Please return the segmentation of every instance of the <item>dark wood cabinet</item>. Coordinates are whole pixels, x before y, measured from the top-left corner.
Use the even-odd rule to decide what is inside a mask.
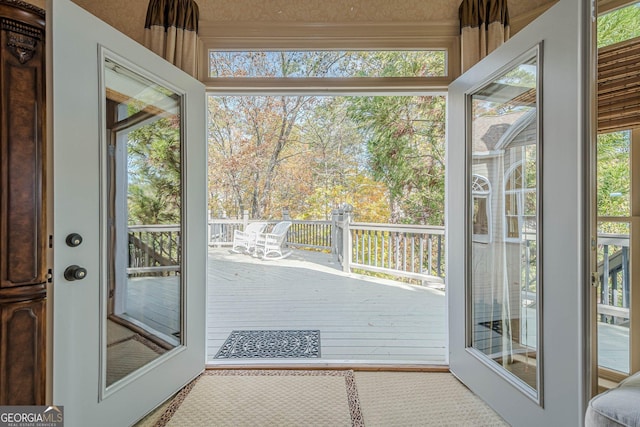
[[[46,255],[48,240],[46,225],[45,186],[46,145],[45,140],[45,29],[44,11],[18,0],[0,0],[0,405],[45,404],[46,289],[47,271]]]
[[[44,349],[45,339],[45,297],[12,303],[0,304],[1,339],[0,344],[0,363],[2,367],[2,387],[0,391],[0,401],[4,405],[23,405],[44,404],[45,398],[45,353]]]

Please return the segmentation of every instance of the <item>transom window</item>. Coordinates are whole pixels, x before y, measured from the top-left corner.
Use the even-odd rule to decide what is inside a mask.
[[[263,51],[220,51],[210,50],[209,55],[209,78],[343,78],[362,77],[376,78],[389,77],[447,77],[447,50],[327,50],[317,51],[295,50]]]

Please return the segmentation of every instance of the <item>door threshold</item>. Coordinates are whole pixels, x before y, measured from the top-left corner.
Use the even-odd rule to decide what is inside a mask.
[[[378,361],[307,361],[303,362],[281,361],[238,362],[240,361],[208,362],[205,366],[205,370],[342,370],[365,371],[428,372],[449,372],[449,366],[429,363],[424,363],[390,362],[382,363]]]

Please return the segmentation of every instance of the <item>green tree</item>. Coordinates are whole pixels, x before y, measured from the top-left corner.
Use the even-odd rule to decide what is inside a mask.
[[[380,223],[387,222],[390,214],[387,199],[385,185],[364,174],[360,174],[353,176],[347,176],[344,182],[327,186],[316,186],[312,193],[306,197],[304,212],[298,216],[302,219],[317,220],[315,219],[330,219],[333,208],[346,203],[352,206],[356,221],[363,222],[375,222]]]
[[[442,225],[444,220],[444,128],[445,101],[443,97],[385,97],[352,97],[351,116],[359,125],[366,140],[370,165],[374,178],[387,184],[392,222]]]
[[[358,189],[352,184],[357,178],[367,173],[363,162],[366,150],[356,124],[347,114],[349,103],[346,97],[322,97],[312,112],[305,117],[300,126],[301,143],[305,145],[311,174],[314,202],[312,207],[304,206],[314,212],[314,219],[330,219],[332,210],[338,205],[345,203],[353,204],[357,195],[352,193]],[[318,198],[322,193],[323,199]],[[311,219],[306,213],[302,214]]]
[[[630,133],[626,131],[598,135],[597,146],[598,167],[597,172],[598,179],[597,192],[598,216],[630,216],[630,165],[629,161],[630,149]]]
[[[282,96],[254,96],[250,97],[209,97],[209,135],[210,207],[215,210],[222,210],[232,213],[248,209],[252,218],[261,218],[275,215],[275,210],[272,204],[274,193],[282,189],[277,180],[282,168],[283,162],[289,157],[301,153],[292,147],[297,144],[298,122],[300,117],[314,102],[313,97],[298,96],[294,97]]]
[[[444,224],[444,176],[445,98],[440,96],[386,97],[377,96],[351,98],[350,115],[358,124],[367,145],[370,166],[374,177],[387,185],[391,212],[390,220],[394,222],[439,225]],[[406,56],[404,52],[374,52],[362,61],[373,61],[384,64],[382,76],[413,75],[443,75],[445,63],[438,51]]]
[[[181,204],[181,156],[179,118],[174,119],[162,118],[154,122],[129,133],[127,145],[128,163],[127,167],[128,175],[128,218],[129,224],[168,224],[180,222]]]
[[[365,199],[363,183],[378,181],[387,189],[368,183],[367,188],[377,188],[371,194],[390,199],[392,207],[381,208],[374,201],[375,213],[367,209],[366,218],[382,218],[387,221],[439,224],[443,223],[444,186],[444,97],[272,97],[209,97],[209,158],[209,193],[210,207],[216,215],[221,211],[233,214],[247,208],[253,217],[276,217],[282,207],[287,207],[292,215],[321,218],[328,218],[333,208],[340,203],[359,205],[358,198]],[[213,76],[268,77],[420,76],[443,75],[445,63],[443,52],[243,52],[217,53],[211,56]]]
[[[629,6],[621,8],[599,16],[597,22],[597,44],[598,48],[634,38],[640,36],[640,3],[636,3]]]

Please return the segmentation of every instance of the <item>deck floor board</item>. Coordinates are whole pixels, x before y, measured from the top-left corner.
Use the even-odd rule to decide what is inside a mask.
[[[219,362],[213,358],[232,330],[290,329],[319,329],[321,336],[321,359],[328,362],[334,360],[355,360],[379,363],[394,361],[420,362],[427,364],[446,364],[445,296],[443,292],[426,287],[409,285],[387,280],[367,278],[343,273],[330,254],[306,251],[296,251],[287,259],[276,261],[262,261],[242,254],[231,254],[226,248],[209,250],[208,315],[208,358],[211,363]]]

